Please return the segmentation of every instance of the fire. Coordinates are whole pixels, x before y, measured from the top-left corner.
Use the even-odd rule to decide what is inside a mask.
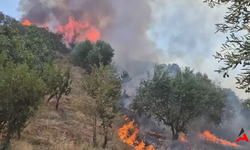
[[[73,16],[70,16],[68,24],[67,24],[64,26],[60,25],[58,28],[57,32],[61,32],[65,34],[65,38],[66,37],[68,41],[73,41],[76,35],[77,37],[75,42],[83,41],[87,38],[91,41],[95,42],[96,41],[100,38],[100,33],[98,29],[92,26],[87,22],[83,22],[74,20]]]
[[[154,149],[153,145],[145,146],[145,145],[144,141],[139,142],[138,140],[137,142],[137,139],[139,132],[138,128],[134,124],[134,120],[132,121],[127,124],[126,124],[118,130],[118,134],[121,139],[126,143],[132,147],[136,150],[154,150]],[[126,116],[125,120],[127,118]]]
[[[29,20],[25,19],[23,23],[21,24],[25,25],[30,26],[31,24]]]
[[[100,31],[95,27],[90,25],[88,22],[76,21],[73,16],[70,16],[69,19],[68,23],[65,25],[59,25],[56,30],[57,33],[63,33],[67,41],[70,42],[77,43],[81,41],[84,41],[86,38],[93,42],[96,42],[99,38],[100,40]],[[29,20],[25,19],[23,23],[21,24],[29,26],[35,23],[31,23]],[[48,29],[47,25],[45,24],[44,23],[41,27]]]
[[[205,140],[213,142],[218,144],[222,144],[222,145],[235,147],[240,148],[241,146],[235,143],[227,141],[227,140],[222,139],[218,138],[214,135],[209,132],[210,131],[205,131],[204,133],[200,134],[200,138]]]
[[[147,147],[145,147],[145,145],[144,141],[141,142],[137,141],[137,139],[139,132],[138,128],[134,124],[134,120],[126,124],[121,128],[118,130],[118,134],[123,141],[134,148],[136,150],[154,150],[153,144]],[[221,144],[227,146],[235,147],[237,148],[241,148],[241,146],[235,143],[222,139],[218,138],[214,135],[209,132],[210,131],[206,131],[199,135],[199,137],[200,139],[212,142],[217,144]],[[185,139],[184,135],[180,134],[182,135],[179,135],[179,140],[183,142],[187,142],[189,141]],[[150,132],[150,134],[158,136],[160,136],[162,135],[156,132]],[[159,141],[167,141],[160,138],[159,137]],[[128,121],[128,117],[124,116],[126,121],[127,119]]]
[[[185,142],[189,142],[181,135],[180,134],[179,139],[180,141]]]

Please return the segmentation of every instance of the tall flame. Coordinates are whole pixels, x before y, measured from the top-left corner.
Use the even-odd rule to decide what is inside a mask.
[[[31,24],[29,20],[25,19],[23,23],[21,24],[25,25],[30,26]]]
[[[70,16],[69,19],[69,23],[64,26],[60,25],[57,32],[61,32],[64,33],[68,41],[73,41],[71,40],[75,37],[73,36],[77,36],[75,43],[76,42],[83,41],[87,38],[91,41],[97,41],[100,37],[100,33],[98,29],[93,26],[89,26],[91,25],[87,22],[76,21],[73,16]]]
[[[134,121],[135,120],[131,121],[127,124],[126,124],[118,130],[118,134],[121,139],[126,143],[132,147],[135,149],[133,150],[154,150],[154,149],[153,145],[145,146],[145,145],[144,141],[139,142],[137,139],[139,132],[139,131],[135,124],[134,126]],[[128,117],[125,117],[125,121],[127,118]]]
[[[99,38],[100,40],[100,31],[95,27],[90,25],[88,22],[76,21],[73,16],[70,16],[69,19],[68,23],[65,25],[59,25],[57,28],[56,32],[63,33],[65,37],[68,42],[72,42],[76,43],[82,41],[84,41],[86,38],[93,42],[96,42]],[[29,26],[32,24],[29,20],[25,19],[22,24],[25,25]],[[43,28],[48,29],[47,25],[45,24],[42,25]]]

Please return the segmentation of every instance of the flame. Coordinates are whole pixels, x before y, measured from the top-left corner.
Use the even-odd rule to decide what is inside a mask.
[[[68,24],[64,25],[66,26],[59,25],[61,26],[58,26],[57,32],[61,32],[65,34],[65,38],[66,37],[68,41],[72,42],[74,39],[76,34],[78,34],[75,42],[83,41],[87,38],[91,41],[95,42],[96,41],[100,38],[100,33],[98,29],[93,26],[89,26],[91,25],[87,22],[76,21],[73,16],[70,16],[69,19]]]
[[[121,139],[126,143],[131,146],[136,150],[154,150],[154,149],[153,145],[149,145],[148,147],[145,147],[145,145],[144,141],[141,142],[137,141],[137,139],[139,132],[138,128],[134,125],[134,120],[126,124],[121,128],[118,130],[118,134]],[[233,142],[230,142],[226,140],[218,138],[214,135],[209,132],[210,131],[206,131],[199,135],[200,139],[212,142],[217,144],[221,144],[227,146],[235,147],[237,148],[241,148],[241,146]],[[187,142],[189,141],[185,139],[184,135],[179,135],[179,140],[183,142]],[[156,132],[151,132],[149,133],[157,136],[161,136],[162,135]],[[159,141],[167,141],[160,138],[159,137]],[[127,119],[128,121],[128,117],[124,116],[126,121]]]
[[[29,20],[25,19],[22,24],[25,25],[30,26],[31,24]]]
[[[65,37],[66,41],[71,42],[77,43],[81,41],[84,41],[86,38],[93,42],[96,42],[99,38],[100,40],[100,32],[96,27],[92,26],[87,22],[76,21],[73,16],[70,16],[67,24],[63,26],[64,25],[59,25],[56,30],[56,33],[63,33]],[[21,24],[29,26],[35,23],[31,23],[29,20],[25,19],[23,23]],[[48,29],[48,26],[45,24],[41,25],[41,23],[37,23],[36,25],[38,25],[40,24],[42,28]]]
[[[130,121],[130,122],[126,124],[118,130],[118,134],[121,139],[126,143],[132,147],[136,150],[154,150],[154,149],[153,145],[145,146],[145,145],[144,141],[139,142],[138,140],[137,142],[137,139],[139,132],[138,128],[134,124],[134,120]],[[126,116],[125,119],[127,118]]]
[[[180,134],[179,139],[180,141],[185,142],[189,142],[181,135]]]
[[[226,140],[218,138],[214,135],[209,132],[210,131],[205,131],[204,133],[200,134],[199,138],[200,137],[202,139],[213,142],[218,144],[222,144],[222,145],[235,147],[240,148],[241,146],[233,142],[230,142]]]

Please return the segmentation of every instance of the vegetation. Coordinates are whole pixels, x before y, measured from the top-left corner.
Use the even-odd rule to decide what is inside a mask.
[[[72,56],[73,63],[78,66],[83,67],[81,68],[86,69],[86,71],[90,73],[91,71],[91,67],[94,66],[95,66],[99,67],[100,65],[101,64],[105,66],[110,64],[114,55],[114,51],[111,46],[107,43],[103,41],[99,40],[95,43],[93,43],[87,39],[83,42],[78,43],[74,49]]]
[[[47,101],[47,103],[53,98],[55,97],[56,99],[56,109],[58,109],[59,103],[60,100],[63,94],[67,95],[70,94],[71,90],[71,87],[70,87],[72,80],[71,82],[70,75],[70,68],[63,72],[62,69],[62,68],[57,69],[52,66],[50,66],[48,65],[44,70],[43,74],[43,78],[47,86],[47,94],[50,95]]]
[[[250,55],[249,51],[250,45],[249,41],[250,37],[249,31],[250,31],[249,23],[250,15],[249,7],[250,3],[248,0],[236,0],[238,1],[232,0],[204,0],[212,7],[221,5],[225,5],[229,3],[228,11],[224,18],[224,22],[216,24],[217,30],[223,33],[230,33],[230,36],[228,36],[226,42],[222,46],[222,51],[216,53],[215,58],[219,60],[224,62],[224,66],[221,67],[216,71],[223,74],[224,77],[229,77],[228,73],[230,69],[235,69],[239,64],[242,68],[242,73],[236,77],[238,86],[238,88],[243,89],[247,92],[250,92],[250,73],[249,69],[250,61],[249,55]]]
[[[4,68],[1,63],[0,72],[0,91],[1,89],[0,98],[1,96],[0,105],[0,131],[4,140],[4,145],[3,149],[7,147],[10,139],[16,134],[18,134],[19,139],[21,135],[21,131],[24,127],[26,122],[34,113],[38,108],[39,105],[44,97],[45,86],[41,79],[40,80],[36,72],[30,70],[26,64],[20,65],[15,65],[11,62],[8,62]]]
[[[9,143],[18,143],[14,136],[35,147],[30,149],[74,149],[78,150],[86,149],[99,149],[99,141],[103,142],[101,149],[132,149],[121,142],[116,132],[125,122],[119,111],[118,104],[121,94],[122,83],[126,84],[131,81],[131,77],[127,71],[118,76],[114,65],[110,65],[114,55],[114,50],[109,43],[99,40],[94,43],[87,39],[76,44],[77,32],[70,42],[65,35],[51,32],[48,28],[41,28],[33,25],[29,26],[23,25],[18,21],[0,12],[0,108],[0,132],[2,139],[0,137],[0,149],[4,150],[14,147]],[[171,128],[173,140],[177,140],[180,132],[187,133],[187,127],[197,119],[204,118],[210,123],[217,125],[221,123],[226,115],[230,117],[231,109],[227,102],[227,94],[217,83],[210,80],[206,74],[196,73],[189,68],[177,70],[176,75],[172,76],[165,70],[164,65],[156,65],[153,76],[149,75],[149,79],[141,82],[131,106],[135,113],[143,114],[153,118]],[[249,65],[248,54],[249,45],[248,40],[248,13],[246,6],[250,3],[244,0],[240,2],[231,1],[234,3],[229,10],[231,14],[225,17],[225,23],[217,25],[219,31],[232,33],[224,47],[225,53],[217,53],[216,58],[226,62],[226,67],[219,68],[218,72],[223,72],[225,77],[230,69],[242,63],[245,68]],[[239,86],[249,92],[249,71],[247,70],[237,78]],[[223,4],[231,0],[213,2],[212,0],[206,0],[211,6]],[[247,34],[240,39],[233,35],[242,30],[246,30]],[[55,110],[53,105],[40,105],[44,102],[52,103],[55,99]],[[248,114],[249,109],[242,108],[242,113]],[[244,105],[248,105],[250,100],[245,100]],[[65,42],[70,45],[70,50],[66,47]],[[98,140],[99,135],[103,136],[103,140]],[[179,68],[175,63],[173,68]],[[93,142],[92,146],[85,144]],[[56,59],[63,55],[63,59]],[[141,137],[134,137],[133,141]],[[90,111],[89,115],[84,111]],[[15,146],[20,150],[21,146]],[[131,98],[128,94],[126,98]],[[24,150],[29,150],[26,146]]]
[[[104,140],[102,148],[104,148],[105,150],[108,140],[108,128],[112,128],[113,118],[114,120],[115,116],[118,112],[118,102],[120,98],[121,86],[121,82],[119,78],[117,77],[113,66],[106,66],[102,65],[99,67],[94,67],[90,75],[86,74],[83,77],[83,85],[84,89],[92,99],[93,101],[93,107],[91,108],[93,117],[93,146],[97,146],[96,132],[97,124],[97,120],[101,118],[101,124],[104,134]]]
[[[153,117],[160,122],[167,126],[170,126],[173,136],[173,140],[177,140],[180,132],[187,133],[187,127],[190,122],[200,118],[204,117],[210,122],[218,125],[221,121],[223,111],[227,97],[224,91],[221,87],[210,80],[205,74],[201,74],[200,72],[196,73],[188,68],[186,68],[183,70],[179,70],[175,76],[171,77],[168,71],[166,71],[163,65],[156,65],[152,79],[142,81],[137,91],[137,94],[133,102],[131,107],[140,114],[144,114],[150,117]]]
[[[1,126],[0,128],[2,137],[4,141],[1,149],[5,149],[9,147],[9,141],[16,133],[20,139],[22,129],[24,128],[27,121],[36,111],[44,98],[48,93],[51,97],[56,96],[57,101],[56,108],[58,107],[58,104],[62,94],[68,94],[70,90],[70,70],[63,72],[54,68],[53,65],[53,61],[55,57],[56,50],[62,47],[67,47],[60,40],[60,35],[53,34],[45,29],[34,26],[29,26],[25,27],[14,19],[1,13],[0,23],[0,59],[1,57],[0,66],[0,72],[1,106],[0,111],[1,117]]]

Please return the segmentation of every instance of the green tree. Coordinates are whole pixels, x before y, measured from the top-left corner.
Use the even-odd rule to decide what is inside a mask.
[[[112,59],[114,55],[114,50],[111,46],[111,45],[103,41],[99,40],[95,43],[96,50],[96,54],[95,52],[96,58],[98,58],[98,61],[94,61],[91,65],[95,65],[99,66],[101,64],[105,65],[109,65],[112,61]],[[91,59],[88,61],[91,62]],[[96,57],[99,56],[101,57]]]
[[[19,35],[19,34],[18,30],[8,26],[3,26],[5,27],[0,28],[0,48],[1,52],[5,51],[7,54],[8,59],[12,60],[15,63],[22,63],[28,60],[31,54],[25,46],[25,42]]]
[[[97,121],[99,119],[101,120],[101,124],[104,134],[104,141],[102,147],[105,148],[107,144],[108,140],[108,128],[112,128],[112,126],[113,120],[118,111],[118,102],[120,98],[121,86],[121,81],[117,75],[116,74],[113,66],[109,65],[107,66],[101,65],[100,67],[96,67],[92,68],[91,74],[85,74],[83,77],[83,87],[84,89],[92,99],[94,104],[93,105],[92,109],[93,121],[93,146],[97,146],[97,139],[96,135]]]
[[[87,68],[88,66],[88,62],[87,57],[90,51],[93,50],[93,45],[90,40],[86,40],[83,42],[81,42],[76,45],[73,51],[72,56],[72,60],[74,64],[83,68]]]
[[[165,125],[170,127],[172,132],[172,140],[177,140],[179,137],[179,133],[181,132],[186,134],[188,125],[192,120],[198,119],[202,117],[206,118],[208,122],[218,125],[222,120],[223,111],[227,98],[227,96],[225,92],[220,86],[208,79],[207,75],[199,73],[201,72],[196,73],[188,68],[186,68],[183,70],[179,70],[175,76],[170,76],[168,71],[164,70],[164,65],[156,65],[154,71],[153,77],[149,76],[150,79],[141,81],[140,86],[137,90],[137,93],[131,105],[132,109],[136,111],[140,114],[144,114],[150,117],[153,117],[157,120]]]
[[[8,145],[10,140],[13,136],[17,134],[20,139],[21,131],[25,126],[26,121],[34,114],[45,95],[44,90],[45,92],[45,85],[43,81],[39,77],[37,73],[29,69],[28,65],[24,64],[21,65],[17,64],[17,65],[11,62],[6,63],[6,67],[3,67],[2,60],[0,70],[0,102],[0,131],[4,140],[3,147],[0,149],[5,149]],[[5,52],[1,55],[7,56]],[[3,57],[1,56],[1,60]]]
[[[243,89],[247,92],[250,92],[250,73],[249,69],[250,61],[250,45],[249,41],[250,37],[249,30],[250,32],[249,22],[250,16],[250,12],[249,8],[250,2],[249,0],[205,0],[211,7],[229,4],[228,11],[225,15],[223,23],[216,24],[217,32],[219,31],[223,33],[231,33],[227,38],[226,42],[222,46],[222,51],[216,53],[215,58],[220,61],[224,62],[224,66],[221,67],[216,71],[223,74],[224,77],[229,77],[228,73],[230,69],[234,69],[238,66],[241,66],[242,72],[236,77],[238,86],[239,89]]]
[[[0,28],[6,26],[7,26],[17,29],[20,33],[22,36],[25,32],[25,26],[22,25],[21,22],[17,21],[16,19],[4,14],[5,13],[0,12]]]
[[[101,64],[105,66],[110,64],[114,55],[114,51],[110,45],[110,44],[107,43],[103,41],[99,40],[95,43],[93,43],[87,39],[87,40],[76,45],[76,46],[73,51],[72,58],[72,60],[74,64],[83,68],[87,70],[86,71],[90,73],[91,72],[91,68],[92,66],[96,66],[99,67],[100,65]]]
[[[70,94],[71,90],[71,82],[72,82],[70,78],[70,68],[69,68],[65,71],[62,70],[62,68],[55,68],[54,66],[48,65],[44,68],[43,75],[42,73],[43,80],[46,84],[47,86],[47,93],[49,96],[48,100],[47,98],[47,103],[53,98],[55,97],[56,99],[56,109],[58,109],[60,99],[62,98],[63,94],[67,95]]]

